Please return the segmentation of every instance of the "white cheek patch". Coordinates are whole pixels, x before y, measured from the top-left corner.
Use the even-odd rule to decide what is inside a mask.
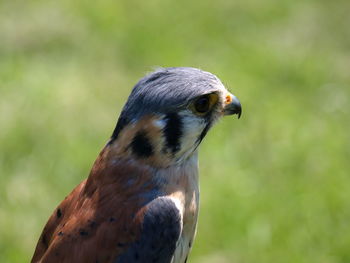
[[[197,143],[199,137],[206,125],[207,124],[204,118],[200,117],[194,115],[191,111],[187,110],[188,111],[183,111],[179,113],[180,116],[182,120],[183,128],[183,132],[180,143],[181,143],[180,152],[179,154],[183,154],[185,152],[193,150],[197,145],[196,143]]]
[[[184,137],[194,138],[201,134],[202,131],[206,125],[206,122],[204,118],[196,116],[190,111],[185,111],[180,113],[181,118],[183,123],[184,133]]]

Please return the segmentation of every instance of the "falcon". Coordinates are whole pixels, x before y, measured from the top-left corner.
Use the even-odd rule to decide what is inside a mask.
[[[185,67],[159,69],[141,79],[134,87],[122,111],[112,136],[98,156],[87,179],[80,183],[56,208],[45,226],[38,242],[31,262],[52,263],[58,262],[125,263],[141,262],[176,263],[184,263],[192,246],[196,230],[199,203],[198,166],[198,147],[208,131],[219,118],[226,115],[241,115],[241,105],[237,98],[229,92],[215,75],[198,69]]]

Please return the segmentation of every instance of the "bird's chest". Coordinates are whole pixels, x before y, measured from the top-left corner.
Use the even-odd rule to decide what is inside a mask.
[[[177,242],[176,248],[172,262],[173,263],[184,263],[192,246],[196,230],[199,205],[199,195],[198,172],[197,158],[194,158],[184,165],[170,172],[171,179],[166,187],[166,191],[168,195],[175,203],[180,212],[182,221],[182,228],[180,236]]]
[[[182,229],[181,234],[178,240],[172,263],[183,263],[185,262],[193,243],[196,231],[198,215],[199,201],[199,190],[197,184],[197,189],[194,189],[192,193],[188,195],[184,204],[184,211],[182,217]]]

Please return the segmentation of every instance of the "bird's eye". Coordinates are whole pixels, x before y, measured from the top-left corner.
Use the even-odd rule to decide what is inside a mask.
[[[209,96],[202,96],[195,101],[194,106],[195,110],[199,113],[206,113],[210,108],[210,101]]]

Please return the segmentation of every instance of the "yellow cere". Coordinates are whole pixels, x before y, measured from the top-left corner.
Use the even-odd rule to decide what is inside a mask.
[[[228,104],[230,104],[232,102],[233,98],[231,94],[228,94],[226,97],[225,103]]]

